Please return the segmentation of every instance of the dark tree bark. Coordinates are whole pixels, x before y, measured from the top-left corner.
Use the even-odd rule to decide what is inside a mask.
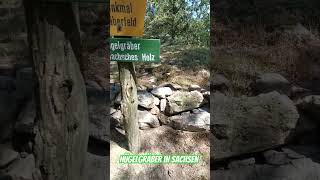
[[[122,97],[121,108],[124,118],[124,126],[128,143],[129,151],[136,153],[140,151],[140,141],[139,126],[137,116],[138,103],[137,96],[136,80],[134,67],[133,63],[127,62],[118,62],[119,73],[120,77],[121,89]]]
[[[81,74],[78,62],[80,55],[80,35],[77,5],[69,3],[53,3],[45,4],[38,0],[24,0],[27,20],[29,42],[37,83],[37,109],[36,132],[34,151],[36,158],[36,164],[40,169],[44,180],[82,180],[86,179],[85,159],[87,151],[88,137],[88,116],[87,103],[84,80]]]

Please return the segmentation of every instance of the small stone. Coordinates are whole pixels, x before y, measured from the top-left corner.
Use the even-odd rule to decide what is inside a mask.
[[[146,111],[140,111],[138,110],[137,118],[138,118],[139,125],[140,129],[146,129],[158,127],[160,126],[159,121],[157,117],[157,116],[151,114],[150,112]]]
[[[159,116],[159,122],[160,120],[161,124],[165,125],[170,123],[169,122],[168,116],[164,115],[166,114],[160,113]]]
[[[160,111],[158,107],[156,106],[154,106],[150,111],[151,114],[155,115],[159,115]]]
[[[115,108],[110,108],[110,115],[111,115],[117,111]]]
[[[161,99],[160,102],[160,111],[163,112],[164,112],[166,107],[167,101],[166,99]]]
[[[160,98],[165,98],[166,96],[170,96],[173,92],[171,88],[169,87],[156,87],[158,88],[154,88],[151,92],[152,94]]]
[[[189,91],[194,91],[195,90],[200,91],[201,89],[202,88],[198,85],[195,84],[191,85],[190,84]]]
[[[206,98],[210,98],[210,91],[206,91],[202,92],[203,96]]]

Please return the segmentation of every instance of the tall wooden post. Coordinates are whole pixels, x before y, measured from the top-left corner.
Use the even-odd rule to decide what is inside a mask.
[[[130,151],[135,153],[139,152],[140,148],[140,139],[139,126],[137,116],[138,103],[137,96],[136,78],[135,73],[134,64],[131,62],[118,62],[119,74],[120,78],[122,98],[121,109],[123,114],[124,120],[124,126],[128,142],[128,146]]]
[[[86,180],[86,161],[88,138],[88,118],[87,101],[84,80],[81,74],[78,62],[80,51],[80,33],[78,17],[77,5],[70,3],[55,3],[45,4],[40,0],[25,0],[24,3],[28,29],[28,35],[29,43],[36,79],[36,89],[37,107],[36,132],[34,151],[37,166],[41,171],[43,180]]]

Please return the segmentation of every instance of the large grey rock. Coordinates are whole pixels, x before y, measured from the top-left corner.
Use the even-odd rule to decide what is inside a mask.
[[[88,108],[89,116],[89,136],[97,140],[104,142],[109,142],[110,140],[110,121],[108,117],[109,115],[109,111],[108,106],[98,105],[89,105],[89,110]]]
[[[151,114],[156,115],[156,116],[160,114],[160,109],[156,106],[154,106],[150,111]]]
[[[141,129],[145,129],[158,127],[160,126],[159,121],[157,117],[157,116],[154,115],[147,111],[142,111],[138,110],[137,116],[139,124],[139,128]]]
[[[18,119],[15,125],[15,131],[19,133],[22,133],[33,134],[34,123],[36,116],[36,109],[34,100],[30,100],[25,106],[20,113],[18,117]]]
[[[170,96],[173,92],[171,88],[169,87],[156,87],[158,88],[154,88],[151,92],[152,94],[160,98],[165,98],[166,96]]]
[[[94,154],[88,153],[87,154],[87,164],[86,162],[88,175],[88,180],[105,180],[109,178],[108,170],[107,170],[109,167],[109,157],[107,156],[99,156]]]
[[[266,94],[262,94],[255,97],[241,97],[237,98],[227,97],[219,93],[214,93],[211,106],[211,128],[213,135],[213,149],[212,154],[215,159],[221,159],[243,154],[266,150],[279,145],[285,144],[287,139],[296,126],[299,116],[296,108],[292,101],[285,95],[281,95],[277,92],[273,92]]]
[[[0,169],[5,167],[7,166],[14,161],[18,159],[19,155],[19,153],[15,151],[7,145],[0,144]]]
[[[189,87],[189,91],[194,91],[195,90],[200,91],[201,89],[201,87],[200,86],[195,84],[191,84]]]
[[[206,111],[199,111],[195,113],[189,113],[189,112],[178,115],[172,116],[168,118],[169,122],[169,125],[176,129],[177,129],[194,132],[201,131],[209,130],[210,128],[210,113]]]
[[[200,107],[200,106],[203,102],[204,99],[202,94],[200,92],[196,91],[186,92],[180,91],[176,91],[176,92],[167,98],[168,102],[167,104],[166,111],[169,114],[175,114],[186,111],[194,109]]]
[[[156,101],[157,98],[155,97],[150,93],[146,91],[138,91],[137,95],[138,97],[138,105],[147,109],[151,109],[155,106],[157,102]]]
[[[315,120],[319,120],[320,118],[320,95],[309,95],[311,96],[307,96],[297,102],[297,107],[301,110],[307,113],[307,115],[315,119]]]
[[[259,75],[255,81],[250,85],[252,89],[254,94],[269,93],[267,92],[277,91],[282,94],[290,95],[291,87],[291,85],[289,81],[281,75],[276,73],[264,73],[266,74]]]

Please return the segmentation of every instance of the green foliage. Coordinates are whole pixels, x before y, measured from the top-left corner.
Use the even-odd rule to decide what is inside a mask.
[[[209,14],[209,0],[152,0],[148,2],[153,4],[155,8],[155,13],[148,11],[145,22],[145,34],[147,38],[160,38],[163,45],[164,44],[183,44],[201,46],[208,46],[209,44],[210,17]]]

